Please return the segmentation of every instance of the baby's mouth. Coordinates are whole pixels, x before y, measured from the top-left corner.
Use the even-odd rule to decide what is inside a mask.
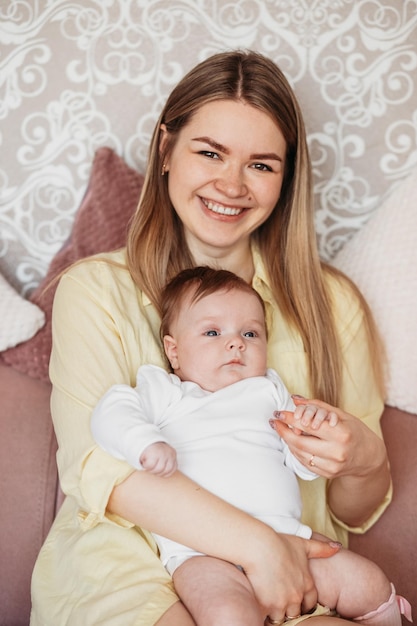
[[[240,360],[241,359],[235,358],[230,360],[225,364],[228,365],[243,365],[242,361]]]
[[[232,207],[216,203],[202,198],[203,204],[211,211],[218,214],[224,215],[228,215],[233,216],[241,214],[245,209],[241,208]]]

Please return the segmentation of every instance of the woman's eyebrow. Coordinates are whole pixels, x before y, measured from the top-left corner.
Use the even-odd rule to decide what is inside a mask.
[[[196,137],[191,140],[196,141],[208,144],[216,150],[222,152],[226,154],[229,154],[229,149],[224,146],[213,139],[209,137],[205,136],[201,137]]]
[[[196,137],[191,140],[205,143],[211,146],[215,150],[223,153],[228,155],[231,152],[228,148],[211,138],[207,136],[200,137]],[[251,160],[276,160],[282,162],[283,158],[274,152],[268,152],[266,153],[261,153],[251,154],[250,157]]]
[[[249,157],[253,160],[276,160],[282,162],[283,158],[276,153],[272,152],[267,153],[253,154]]]

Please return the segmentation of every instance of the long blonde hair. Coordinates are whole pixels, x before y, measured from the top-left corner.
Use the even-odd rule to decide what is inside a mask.
[[[315,396],[336,405],[339,401],[342,371],[342,356],[332,311],[332,305],[317,247],[314,223],[311,168],[303,119],[297,100],[287,80],[274,62],[255,52],[233,51],[214,55],[191,70],[172,91],[160,116],[151,141],[148,167],[139,205],[130,227],[127,244],[128,266],[134,280],[160,312],[160,294],[167,281],[180,271],[195,265],[186,243],[182,224],[173,207],[168,194],[167,176],[161,176],[163,164],[173,147],[180,131],[202,105],[215,100],[232,100],[245,102],[265,112],[276,122],[284,136],[287,147],[282,190],[274,211],[252,236],[258,245],[270,280],[275,299],[290,324],[300,333],[308,359],[311,388]],[[363,301],[370,337],[370,347],[376,351],[376,335],[368,308]],[[169,135],[162,154],[160,149],[161,124],[165,124]],[[382,380],[378,367],[379,359],[374,358],[377,380]],[[325,269],[339,275],[336,270]]]

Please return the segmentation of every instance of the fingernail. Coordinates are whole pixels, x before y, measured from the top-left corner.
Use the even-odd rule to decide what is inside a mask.
[[[270,427],[275,430],[274,421],[273,419],[270,419],[269,422]]]
[[[341,548],[343,547],[342,543],[335,541],[330,541],[329,544],[331,547],[336,548]]]
[[[292,398],[303,399],[301,400],[307,399],[303,396],[298,394],[292,394],[291,396]]]
[[[274,417],[279,420],[285,420],[285,416],[282,412],[278,411],[275,411],[274,413]]]

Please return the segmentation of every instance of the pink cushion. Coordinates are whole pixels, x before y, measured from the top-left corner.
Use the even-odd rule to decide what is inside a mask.
[[[135,211],[143,184],[143,176],[131,168],[111,148],[100,148],[95,155],[87,191],[76,216],[70,238],[52,260],[46,277],[32,294],[29,300],[44,311],[46,319],[44,327],[31,339],[3,352],[2,356],[5,362],[21,372],[48,382],[48,368],[52,342],[51,333],[51,312],[56,285],[53,281],[63,270],[79,259],[98,253],[116,249],[125,245],[128,222]]]

